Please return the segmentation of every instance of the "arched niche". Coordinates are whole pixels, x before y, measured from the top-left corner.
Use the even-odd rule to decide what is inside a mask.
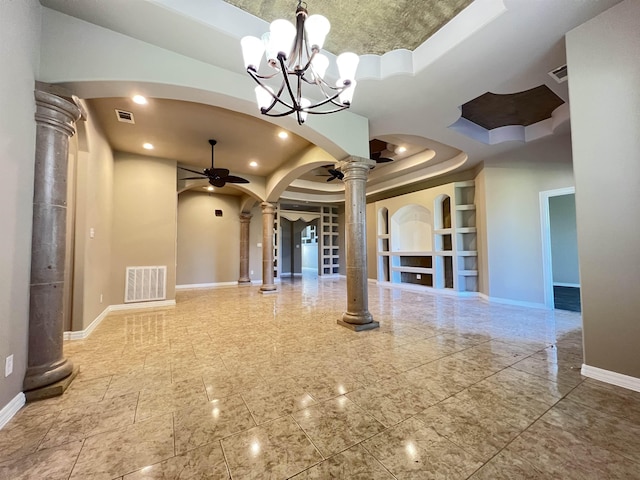
[[[435,229],[445,229],[452,228],[451,215],[451,199],[448,195],[444,194],[439,196],[435,199],[434,206],[434,211],[436,212],[435,221]]]
[[[425,207],[415,204],[410,204],[399,209],[391,218],[391,241],[392,251],[401,252],[429,252],[433,250],[433,215],[431,211]]]
[[[384,207],[378,210],[378,235],[385,235],[389,233],[388,214],[388,208]]]

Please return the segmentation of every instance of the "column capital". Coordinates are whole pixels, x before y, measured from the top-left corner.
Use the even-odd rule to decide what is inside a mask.
[[[259,205],[261,205],[262,213],[265,214],[274,214],[276,210],[276,208],[274,204],[267,202],[263,202]]]
[[[249,223],[253,215],[250,213],[241,212],[239,215],[240,222],[243,223]]]
[[[75,134],[75,122],[81,117],[82,113],[81,109],[76,105],[58,96],[39,90],[35,90],[34,93],[36,104],[36,109],[35,118],[37,125],[52,128],[70,137]]]
[[[366,180],[368,177],[370,169],[376,165],[375,161],[362,157],[352,156],[340,161],[336,165],[338,170],[342,171],[344,175],[343,181],[360,180]]]

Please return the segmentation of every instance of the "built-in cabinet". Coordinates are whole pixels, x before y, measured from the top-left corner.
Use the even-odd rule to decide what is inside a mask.
[[[321,239],[320,250],[320,264],[319,273],[324,276],[331,275],[339,275],[339,235],[338,212],[338,208],[331,206],[321,206],[320,225]]]
[[[477,292],[477,241],[475,203],[475,185],[473,181],[454,183],[381,201],[376,203],[377,219],[377,232],[378,282],[461,292]]]

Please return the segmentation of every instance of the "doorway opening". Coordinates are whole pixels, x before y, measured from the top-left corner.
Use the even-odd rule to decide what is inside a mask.
[[[540,192],[543,256],[543,270],[545,294],[545,304],[548,308],[581,312],[579,269],[578,261],[575,204],[575,187],[569,188]]]

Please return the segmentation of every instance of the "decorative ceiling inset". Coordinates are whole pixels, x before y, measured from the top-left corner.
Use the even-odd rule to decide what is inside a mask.
[[[554,110],[565,102],[553,92],[545,84],[532,89],[512,94],[496,94],[488,92],[462,105],[462,117],[488,130],[508,126],[529,126],[551,117]]]
[[[368,0],[364,2],[345,2],[340,0],[306,1],[309,14],[321,14],[331,22],[331,30],[326,40],[325,49],[334,54],[350,51],[359,54],[383,54],[396,49],[414,50],[470,4],[473,0],[424,0],[419,2],[411,0]],[[295,24],[295,11],[297,3],[293,0],[226,0],[227,2],[268,22],[281,18],[288,20]]]

